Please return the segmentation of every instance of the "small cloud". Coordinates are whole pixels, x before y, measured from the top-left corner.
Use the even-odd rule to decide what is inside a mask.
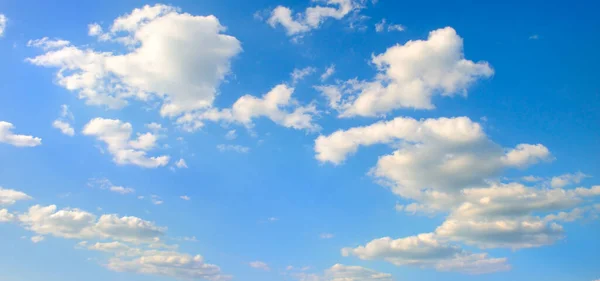
[[[237,135],[236,130],[232,130],[228,131],[225,135],[225,139],[229,140],[233,140],[237,138]]]
[[[375,28],[376,32],[382,32],[386,31],[389,32],[400,31],[404,31],[405,29],[406,28],[402,25],[398,24],[387,24],[386,19],[382,19],[380,22],[375,24]]]
[[[279,220],[280,219],[275,217],[271,217],[267,219],[269,222],[275,222]]]
[[[245,153],[249,152],[250,148],[248,147],[243,146],[239,145],[231,145],[219,144],[218,146],[217,144],[217,149],[222,152],[228,151],[232,151],[240,153]]]
[[[105,178],[95,179],[97,178],[91,178],[90,180],[89,178],[87,185],[91,188],[97,188],[103,190],[108,190],[112,192],[117,193],[122,195],[135,193],[135,189],[127,187],[119,186],[115,185],[109,180]]]
[[[40,235],[36,236],[34,236],[29,239],[34,243],[38,243],[44,241],[45,237]]]
[[[329,77],[335,73],[335,65],[333,64],[331,65],[330,65],[320,77],[320,80],[323,82],[329,78]]]
[[[183,237],[184,242],[185,241],[192,242],[196,242],[198,241],[195,236],[191,236],[193,237]]]
[[[529,40],[536,40],[540,39],[540,36],[538,34],[534,34],[530,36],[529,35]]]
[[[151,200],[152,204],[156,205],[160,205],[164,203],[160,197],[156,195],[151,195]]]
[[[179,161],[177,161],[175,165],[176,167],[181,169],[182,168],[188,168],[186,161],[183,159],[179,159]]]
[[[334,234],[328,233],[322,233],[321,235],[320,233],[320,238],[323,239],[330,239],[334,237]]]
[[[527,182],[538,182],[543,180],[543,178],[531,175],[527,176],[522,177],[522,181],[523,180]]]
[[[180,199],[187,201],[191,200],[191,198],[186,195],[182,195],[184,196],[180,196]]]
[[[316,71],[316,69],[312,67],[306,67],[302,69],[294,69],[292,73],[291,74],[292,79],[292,83],[295,84],[303,79],[307,76],[311,75],[312,74]]]
[[[249,265],[253,268],[260,269],[266,271],[270,271],[270,270],[269,266],[265,263],[260,261],[254,261],[249,263]]]

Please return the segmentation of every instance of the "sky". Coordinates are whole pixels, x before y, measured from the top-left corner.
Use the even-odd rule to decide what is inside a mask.
[[[592,281],[600,278],[597,255],[600,250],[600,165],[600,77],[600,20],[596,1],[501,1],[283,0],[114,1],[20,1],[0,1],[0,254],[0,281],[108,280],[147,281],[173,280],[246,281],[557,280]]]

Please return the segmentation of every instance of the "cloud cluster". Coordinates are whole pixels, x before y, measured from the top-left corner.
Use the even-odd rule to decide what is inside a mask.
[[[364,8],[363,1],[357,0],[325,0],[324,2],[326,6],[317,5],[317,6],[307,8],[303,13],[299,13],[293,16],[290,8],[283,6],[278,6],[272,10],[269,19],[267,20],[268,24],[274,28],[280,25],[286,29],[286,34],[289,36],[298,36],[314,29],[318,29],[324,21],[330,18],[340,20],[352,12]]]
[[[374,116],[381,115],[400,108],[433,109],[432,99],[433,95],[450,96],[462,95],[466,97],[468,87],[479,79],[492,76],[494,72],[487,62],[475,62],[465,59],[463,52],[463,40],[452,27],[447,27],[430,32],[428,39],[411,41],[388,48],[383,54],[373,56],[372,63],[378,68],[378,73],[373,81],[350,80],[334,85],[325,85],[317,87],[329,101],[331,107],[339,112],[339,117],[366,116]]]
[[[131,124],[117,119],[112,119],[96,118],[89,121],[85,126],[82,133],[89,136],[93,136],[107,145],[108,150],[113,157],[113,161],[120,165],[135,165],[147,168],[154,168],[167,165],[169,161],[170,157],[166,155],[154,157],[148,157],[146,152],[156,147],[158,136],[152,133],[138,134],[137,139],[130,139],[133,132]]]
[[[0,121],[0,143],[6,143],[14,146],[21,147],[33,147],[41,145],[42,139],[38,137],[34,137],[29,135],[23,135],[15,134],[11,131],[15,128],[13,124],[4,121]]]

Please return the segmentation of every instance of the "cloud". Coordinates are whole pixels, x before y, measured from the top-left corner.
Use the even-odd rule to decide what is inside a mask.
[[[250,148],[245,146],[237,145],[219,144],[218,146],[217,144],[217,149],[222,152],[231,151],[241,153],[248,153],[250,150]]]
[[[221,109],[212,109],[194,114],[187,114],[176,120],[185,130],[192,131],[202,127],[204,120],[210,120],[215,122],[236,123],[242,124],[249,128],[253,127],[253,118],[265,117],[268,118],[277,124],[286,127],[301,130],[316,131],[321,128],[313,122],[313,116],[317,113],[315,105],[299,106],[297,101],[291,97],[295,89],[284,84],[279,84],[273,88],[267,93],[260,98],[249,95],[245,95],[241,97],[235,102],[231,108]]]
[[[562,188],[569,185],[574,184],[578,184],[584,179],[589,176],[583,173],[579,172],[578,173],[570,174],[566,174],[552,178],[550,183],[552,188]]]
[[[155,195],[151,195],[151,200],[152,204],[157,205],[162,205],[164,202],[159,196]]]
[[[548,149],[544,146],[540,144],[530,145],[532,144],[519,144],[516,148],[509,151],[503,159],[506,165],[518,167],[525,167],[530,165],[535,164],[541,161],[548,161],[552,160],[549,153]]]
[[[288,274],[300,281],[392,281],[393,279],[391,274],[383,273],[359,266],[350,266],[339,264],[335,264],[330,268],[326,269],[323,274],[319,274],[300,272],[293,272]],[[293,267],[288,267],[288,270],[293,270]]]
[[[538,34],[534,34],[528,37],[530,38],[527,39],[532,40],[536,40],[540,39],[540,36]]]
[[[18,201],[30,200],[33,198],[32,197],[20,191],[15,190],[11,189],[6,189],[0,186],[0,206],[6,206],[15,204]]]
[[[412,266],[435,268],[442,271],[455,271],[472,274],[488,273],[507,270],[510,268],[506,263],[506,258],[491,258],[484,254],[477,254],[466,251],[457,246],[449,244],[439,239],[434,233],[426,233],[394,240],[389,237],[380,238],[371,241],[364,246],[360,246],[355,248],[346,248],[342,249],[342,256],[348,256],[352,255],[364,260],[383,260],[398,266],[403,266],[407,265]]]
[[[161,116],[174,116],[211,106],[219,86],[230,70],[230,60],[241,51],[240,43],[236,38],[222,33],[226,30],[215,16],[197,16],[179,12],[177,8],[161,4],[153,6],[144,6],[114,20],[106,33],[97,23],[90,26],[89,35],[98,36],[99,41],[109,41],[129,47],[129,52],[104,52],[85,47],[69,45],[56,48],[36,57],[26,59],[31,63],[40,66],[58,68],[57,79],[60,86],[75,92],[89,104],[103,106],[113,109],[121,108],[127,105],[130,99],[148,101],[152,98],[162,99]]]
[[[267,21],[270,26],[274,28],[280,25],[286,29],[286,34],[289,36],[299,36],[314,29],[318,29],[324,21],[330,18],[340,20],[352,12],[357,11],[363,8],[363,1],[351,0],[325,0],[326,6],[317,5],[317,6],[307,8],[303,13],[299,13],[293,17],[291,8],[279,6],[272,10],[270,17]]]
[[[29,208],[27,212],[19,215],[18,220],[29,230],[41,235],[51,235],[57,237],[73,239],[107,239],[119,241],[141,243],[149,243],[158,241],[164,234],[167,228],[157,227],[154,223],[130,216],[120,217],[114,214],[106,214],[97,219],[95,215],[88,212],[78,209],[65,208],[60,210],[54,205],[44,206],[36,205]]]
[[[321,82],[323,82],[325,81],[335,73],[335,65],[333,64],[328,67],[327,67],[325,71],[320,77]]]
[[[390,47],[382,54],[373,56],[372,63],[378,68],[378,73],[373,81],[348,80],[337,85],[326,85],[316,89],[328,89],[330,93],[335,89],[338,95],[323,94],[330,99],[331,107],[339,111],[339,117],[366,116],[374,116],[381,115],[400,108],[433,109],[432,97],[436,95],[453,97],[457,95],[466,96],[468,87],[479,79],[491,77],[494,72],[487,62],[474,62],[464,58],[463,49],[463,40],[452,27],[447,27],[430,32],[427,40],[416,40]]]
[[[176,163],[175,165],[176,167],[181,169],[182,168],[188,168],[186,161],[183,159],[179,159]]]
[[[7,222],[11,222],[15,220],[15,215],[11,213],[6,209],[0,209],[0,223]]]
[[[322,239],[329,239],[334,238],[334,234],[328,233],[323,233],[318,236]]]
[[[270,271],[270,270],[269,266],[265,263],[261,261],[254,261],[249,263],[250,267],[257,269],[263,270],[266,271]]]
[[[382,19],[380,22],[375,24],[375,28],[376,32],[381,32],[386,31],[386,26],[388,32],[395,31],[404,31],[405,27],[399,24],[387,24],[386,19]]]
[[[237,138],[236,130],[231,130],[226,133],[225,138],[227,140],[233,140]]]
[[[60,130],[63,134],[70,136],[74,136],[75,132],[73,128],[72,128],[70,124],[60,120],[55,120],[52,124],[53,127]]]
[[[115,185],[109,180],[105,178],[98,179],[92,178],[93,179],[89,179],[87,184],[89,187],[102,189],[103,190],[107,190],[124,195],[124,194],[128,194],[135,193],[135,189],[127,187],[119,186]]]
[[[522,181],[523,180],[527,182],[538,182],[543,180],[543,178],[534,176],[532,175],[528,175],[530,176],[526,176],[522,177]]]
[[[0,36],[1,38],[4,34],[8,20],[6,16],[4,14],[0,14]]]
[[[147,168],[154,168],[167,165],[169,161],[170,157],[166,155],[155,157],[148,157],[146,154],[148,150],[153,149],[156,145],[157,136],[151,133],[139,134],[137,139],[131,139],[131,135],[133,130],[131,124],[117,119],[110,119],[96,118],[89,121],[85,126],[83,130],[83,135],[94,136],[99,140],[106,143],[108,147],[108,151],[112,154],[114,162],[120,165],[134,165]]]
[[[15,128],[10,122],[0,121],[0,143],[6,143],[14,146],[21,147],[33,147],[38,146],[42,144],[42,139],[40,138],[27,135],[21,135],[15,134],[11,131]]]
[[[296,85],[295,84],[306,77],[316,72],[316,69],[313,67],[304,67],[306,68],[299,69],[295,68],[291,74],[292,80],[292,84]]]
[[[39,235],[37,236],[33,236],[29,239],[34,243],[39,243],[45,240],[45,237],[43,236],[39,236]]]
[[[47,37],[42,37],[44,38],[34,40],[30,40],[27,42],[27,46],[30,47],[36,47],[44,49],[42,50],[47,50],[58,49],[69,45],[70,43],[69,41],[58,39],[51,39]]]
[[[191,200],[191,198],[189,196],[185,195],[179,197],[182,198],[180,199],[187,201]]]

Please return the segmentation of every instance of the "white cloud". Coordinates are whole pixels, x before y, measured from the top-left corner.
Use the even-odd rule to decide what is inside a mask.
[[[237,135],[236,130],[232,130],[228,131],[225,135],[225,139],[228,140],[233,140],[237,138]]]
[[[291,97],[295,89],[284,84],[279,84],[273,88],[267,93],[260,98],[249,95],[245,95],[241,97],[235,102],[231,108],[221,109],[212,109],[194,114],[185,114],[176,121],[184,128],[189,131],[195,130],[203,126],[203,120],[209,120],[217,122],[233,122],[242,124],[249,128],[254,126],[252,120],[259,117],[266,117],[278,124],[285,127],[301,130],[316,131],[321,128],[313,122],[313,115],[317,113],[315,105],[299,106],[297,101]]]
[[[15,128],[10,122],[0,121],[0,143],[6,143],[14,146],[21,147],[33,147],[38,146],[42,144],[42,138],[35,137],[28,135],[21,135],[15,134],[11,131]]]
[[[383,273],[359,266],[348,266],[340,264],[336,264],[333,266],[325,270],[324,274],[319,274],[300,272],[293,272],[288,274],[300,281],[393,281],[391,274]],[[294,267],[288,267],[288,270],[294,270]]]
[[[324,21],[330,18],[340,20],[353,11],[357,11],[363,8],[363,1],[353,0],[325,0],[324,2],[328,6],[322,6],[318,5],[313,7],[308,8],[302,13],[292,16],[292,12],[290,8],[282,6],[276,7],[272,12],[267,22],[274,28],[280,25],[286,29],[286,34],[289,36],[299,36],[314,29],[318,29]]]
[[[157,227],[154,223],[130,216],[120,217],[114,214],[106,214],[97,219],[96,216],[88,212],[78,209],[65,208],[60,210],[54,205],[44,206],[36,205],[29,208],[26,213],[19,215],[18,220],[29,230],[41,235],[51,235],[57,237],[73,239],[108,239],[127,242],[144,243],[151,243],[156,241],[165,234],[166,228],[162,227]]]
[[[44,50],[48,50],[57,49],[70,45],[70,42],[65,40],[57,39],[50,39],[47,37],[42,37],[44,38],[34,40],[30,40],[27,42],[27,46],[30,47],[36,47],[41,48]]]
[[[313,67],[306,67],[301,69],[295,68],[293,71],[290,76],[292,77],[292,84],[296,85],[295,84],[303,79],[308,76],[316,72],[316,69]]]
[[[322,239],[330,239],[334,237],[334,234],[328,233],[323,233],[318,236]]]
[[[99,36],[100,41],[112,41],[128,47],[130,51],[125,53],[96,51],[90,48],[81,48],[71,45],[49,51],[39,56],[27,59],[30,63],[41,66],[58,68],[57,79],[59,84],[69,90],[75,92],[89,104],[104,106],[115,109],[127,105],[129,98],[145,101],[154,97],[162,99],[161,116],[176,116],[182,113],[210,107],[215,97],[218,87],[230,70],[230,60],[241,51],[240,43],[236,38],[221,33],[226,30],[215,16],[196,16],[180,12],[174,7],[163,5],[154,5],[132,10],[132,13],[116,18],[105,34],[99,25],[90,25],[89,34]]]
[[[405,27],[399,24],[388,24],[386,21],[386,19],[382,19],[381,21],[375,24],[375,28],[376,32],[382,32],[387,30],[388,32],[395,31],[404,31]]]
[[[578,173],[570,174],[566,174],[552,178],[550,183],[552,188],[562,188],[569,185],[574,184],[578,184],[584,179],[589,176],[583,173],[579,172]]]
[[[10,189],[6,189],[0,186],[0,206],[4,206],[11,205],[17,202],[18,201],[26,200],[30,200],[33,198],[28,195],[20,191]]]
[[[263,270],[266,271],[270,271],[270,270],[269,266],[265,263],[261,261],[254,261],[249,263],[250,267],[257,269]]]
[[[530,38],[528,39],[532,40],[536,40],[540,39],[540,36],[538,34],[534,34],[528,37]]]
[[[522,181],[523,180],[527,182],[538,182],[543,180],[543,178],[531,175],[527,176],[522,177]]]
[[[7,17],[3,14],[0,14],[0,36],[1,38],[4,34],[5,28],[6,30],[6,25],[8,21]]]
[[[181,169],[182,168],[188,168],[186,161],[183,159],[179,159],[176,163],[175,165],[176,167]]]
[[[145,123],[145,127],[153,132],[157,134],[159,133],[168,130],[165,128],[163,128],[161,124],[154,122],[146,124]]]
[[[410,265],[411,266],[428,267],[435,268],[442,271],[455,271],[472,274],[477,274],[508,270],[510,268],[506,263],[506,258],[491,258],[484,254],[471,253],[462,249],[457,246],[449,244],[441,240],[432,233],[427,233],[394,240],[389,237],[380,238],[372,241],[363,246],[342,249],[342,255],[347,256],[353,255],[365,260],[384,260],[398,266]]]
[[[33,243],[37,243],[41,242],[45,240],[45,237],[44,236],[36,235],[38,236],[32,236],[30,239]]]
[[[325,72],[320,76],[320,80],[323,82],[325,81],[335,73],[335,65],[333,64],[326,68]]]
[[[75,131],[71,126],[70,124],[60,120],[55,120],[52,124],[53,127],[60,130],[63,134],[70,136],[74,136],[75,132]]]
[[[151,195],[151,200],[152,204],[157,205],[162,205],[164,202],[159,196],[155,195]]]
[[[11,222],[15,220],[15,215],[11,213],[6,209],[0,209],[0,223],[7,222]]]
[[[109,180],[105,178],[97,179],[91,178],[93,179],[89,179],[87,184],[89,187],[102,189],[103,190],[109,190],[109,191],[121,194],[128,194],[135,193],[135,189],[127,187],[119,186],[115,185]]]
[[[503,159],[506,165],[510,166],[521,167],[525,167],[530,165],[535,164],[541,161],[548,161],[552,160],[550,153],[546,147],[540,144],[530,145],[532,144],[519,144],[516,148],[509,151]]]
[[[154,168],[167,165],[169,161],[170,157],[166,155],[155,157],[148,157],[145,152],[155,147],[156,145],[157,136],[151,133],[140,134],[137,139],[131,139],[132,127],[130,123],[123,122],[117,119],[110,119],[96,118],[87,123],[83,130],[83,135],[93,136],[106,143],[108,147],[108,151],[112,154],[114,162],[120,165],[125,165],[129,164],[147,168]]]
[[[217,149],[222,152],[231,151],[241,153],[248,153],[250,150],[250,148],[245,146],[237,145],[219,144],[218,146],[217,144]]]
[[[463,49],[463,40],[450,26],[430,32],[428,39],[411,41],[390,47],[382,54],[373,56],[372,61],[379,71],[374,80],[368,81],[349,80],[338,85],[329,85],[320,89],[328,89],[335,88],[340,95],[334,100],[330,100],[332,107],[340,112],[339,117],[366,116],[374,116],[381,115],[400,108],[433,109],[432,99],[433,95],[450,96],[466,96],[468,87],[479,79],[490,77],[494,72],[487,62],[474,62],[464,58]]]
[[[189,196],[185,195],[179,197],[182,198],[180,199],[187,201],[191,200],[191,198]]]

